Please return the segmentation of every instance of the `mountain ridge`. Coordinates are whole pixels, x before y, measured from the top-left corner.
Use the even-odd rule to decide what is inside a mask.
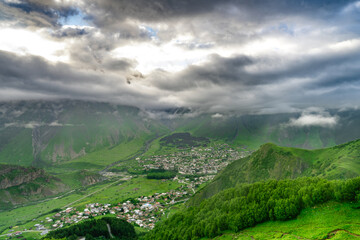
[[[332,147],[323,149],[309,150],[296,148],[282,147],[276,145],[272,143],[268,143],[263,145],[255,152],[251,155],[242,159],[237,160],[230,164],[214,178],[214,180],[202,189],[189,201],[191,205],[199,204],[202,200],[210,197],[222,190],[245,183],[253,183],[259,181],[270,179],[294,179],[300,177],[321,177],[329,179],[346,179],[355,177],[360,175],[360,166],[358,163],[360,156],[360,139]]]

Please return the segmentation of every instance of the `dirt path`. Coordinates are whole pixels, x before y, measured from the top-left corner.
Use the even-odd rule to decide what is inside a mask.
[[[328,233],[327,237],[324,239],[330,239],[334,237],[335,237],[335,236],[337,233],[342,231],[348,233],[348,234],[353,236],[356,237],[360,238],[360,235],[358,234],[353,233],[348,231],[349,230],[341,229],[336,229]]]
[[[111,228],[109,224],[107,222],[107,227],[110,238],[114,238],[113,234],[111,232]]]

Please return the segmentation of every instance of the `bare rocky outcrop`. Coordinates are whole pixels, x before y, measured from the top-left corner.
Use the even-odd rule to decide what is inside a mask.
[[[33,167],[26,167],[11,165],[0,164],[0,209],[5,209],[13,207],[19,204],[22,204],[27,202],[34,201],[54,195],[64,191],[68,190],[68,186],[67,186],[59,179],[52,176],[48,174],[42,169],[37,168]]]
[[[44,170],[35,168],[33,167],[29,167],[27,168],[18,166],[10,165],[0,165],[1,170],[0,171],[0,189],[6,189],[10,187],[17,186],[21,185],[22,184],[31,182],[38,178],[42,177],[46,177]]]
[[[105,178],[99,174],[95,173],[92,173],[85,170],[84,170],[79,173],[80,176],[80,180],[83,186],[87,186],[90,185],[95,184],[104,180]]]

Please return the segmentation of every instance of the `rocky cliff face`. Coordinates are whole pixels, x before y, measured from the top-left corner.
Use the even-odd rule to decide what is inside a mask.
[[[15,186],[20,186],[18,185],[29,183],[39,178],[43,178],[47,179],[47,175],[46,177],[44,170],[32,167],[24,167],[12,165],[6,165],[0,164],[0,189],[6,189]]]
[[[94,173],[86,171],[87,170],[83,170],[79,172],[79,179],[83,186],[87,186],[90,185],[95,184],[104,180],[105,178],[99,174],[98,173]]]
[[[25,167],[13,165],[8,165],[0,164],[0,210],[4,209],[8,209],[13,207],[17,205],[45,198],[62,192],[68,190],[68,188],[61,180],[54,177],[46,173],[43,169],[39,169],[34,167]]]

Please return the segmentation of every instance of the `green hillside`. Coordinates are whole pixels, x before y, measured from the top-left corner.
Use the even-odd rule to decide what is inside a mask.
[[[191,199],[190,204],[198,204],[202,199],[207,198],[227,188],[233,187],[242,183],[252,183],[258,181],[269,179],[292,179],[303,176],[316,176],[328,179],[345,179],[354,177],[360,175],[360,140],[356,140],[348,143],[329,148],[314,150],[309,150],[285,147],[281,147],[274,144],[264,144],[258,150],[248,157],[238,160],[228,165],[221,173],[216,176],[214,180],[199,192]]]
[[[180,212],[178,212],[156,226],[155,229],[145,236],[145,239],[190,239],[213,238],[229,231],[238,233],[245,229],[267,221],[284,221],[296,218],[302,210],[323,204],[332,201],[347,203],[360,200],[360,178],[356,178],[347,180],[327,180],[319,178],[299,178],[294,180],[271,180],[238,186],[234,188],[230,188],[222,191],[210,198],[203,201],[200,205],[187,208]],[[329,225],[337,220],[328,219]],[[346,227],[343,223],[341,227]],[[326,239],[326,234],[322,239]],[[342,216],[341,212],[338,216]]]
[[[26,166],[31,166],[48,167],[82,157],[86,156],[91,153],[102,150],[112,149],[120,144],[124,144],[136,140],[135,152],[141,149],[146,140],[163,135],[168,132],[167,127],[156,121],[149,118],[137,108],[106,103],[75,101],[51,101],[47,102],[39,101],[30,101],[26,102],[18,102],[0,103],[3,112],[0,116],[0,163],[16,164]],[[105,165],[112,162],[111,158],[103,160]]]
[[[346,240],[352,240],[360,238],[360,211],[358,203],[345,203],[329,202],[327,203],[318,205],[314,208],[310,208],[304,209],[296,219],[285,221],[270,221],[256,225],[255,227],[245,229],[237,233],[233,232],[224,233],[223,235],[215,238],[217,240],[230,240],[234,239],[241,240],[248,240],[255,239],[259,240],[278,239],[323,239]]]

